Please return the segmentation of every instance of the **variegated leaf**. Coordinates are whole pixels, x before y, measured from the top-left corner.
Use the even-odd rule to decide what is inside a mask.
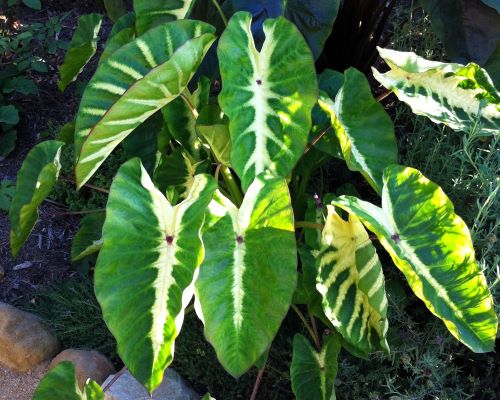
[[[185,20],[168,23],[151,30],[118,50],[102,63],[85,90],[77,117],[75,136],[75,154],[79,155],[75,169],[78,187],[82,186],[92,175],[116,146],[139,125],[161,108],[177,97],[185,88],[201,62],[206,52],[214,40],[213,27],[204,23]]]
[[[153,184],[138,158],[133,158],[121,166],[111,187],[103,231],[103,246],[98,257],[95,274],[95,292],[102,309],[105,321],[117,341],[119,355],[132,374],[151,392],[161,383],[165,369],[173,360],[174,342],[181,329],[185,308],[192,299],[193,287],[204,252],[200,232],[206,209],[217,186],[212,177],[205,175],[196,175],[185,199],[173,207]]]
[[[195,0],[133,0],[133,5],[136,16],[136,30],[138,35],[141,35],[147,31],[163,23],[184,19],[189,13]]]
[[[335,333],[325,338],[321,351],[317,352],[305,337],[299,334],[295,335],[293,341],[293,354],[290,372],[293,393],[295,394],[297,400],[335,400],[336,398],[334,383],[338,370],[338,357],[341,347],[338,335]]]
[[[60,159],[63,142],[50,140],[38,144],[31,149],[25,159],[17,176],[16,189],[14,194],[9,212],[10,227],[10,243],[13,256],[16,257],[32,230],[38,218],[38,207],[49,194],[57,181],[61,167]]]
[[[241,180],[243,188],[246,190],[256,176],[263,172],[268,171],[274,176],[286,177],[302,155],[306,145],[311,124],[311,111],[317,99],[317,84],[314,64],[311,52],[302,36],[295,26],[284,18],[268,19],[264,22],[264,31],[266,38],[260,52],[256,50],[251,30],[252,15],[245,12],[237,12],[231,19],[220,40],[218,51],[223,87],[219,97],[219,102],[223,111],[229,118],[232,143],[231,163]]]
[[[376,191],[380,194],[382,187],[382,175],[385,167],[397,162],[397,147],[393,123],[381,104],[373,98],[368,80],[361,72],[353,68],[349,68],[344,74],[344,83],[337,95],[334,102],[322,94],[319,101],[321,108],[330,115],[332,127],[340,145],[344,159],[349,169],[355,171],[359,171]]]
[[[86,65],[94,55],[97,49],[98,35],[101,27],[102,19],[102,15],[94,14],[82,15],[78,20],[78,25],[76,30],[73,35],[70,45],[60,69],[60,80],[58,84],[59,89],[62,91],[72,82],[76,79]]]
[[[353,197],[343,196],[332,202],[357,217],[374,233],[391,256],[395,264],[405,275],[412,289],[418,297],[422,299],[431,312],[443,320],[449,331],[459,340],[476,352],[492,351],[495,341],[498,322],[493,306],[493,300],[484,275],[481,271],[475,259],[473,246],[468,228],[459,216],[454,213],[453,205],[438,185],[425,178],[418,170],[393,164],[384,171],[384,186],[382,194],[382,208]]]
[[[235,377],[240,376],[256,363],[270,345],[288,311],[296,285],[297,254],[292,209],[288,187],[284,179],[260,176],[250,185],[240,209],[220,193],[216,194],[214,200],[210,203],[202,236],[206,253],[196,285],[196,309],[205,326],[205,335],[214,348],[223,367]]]
[[[472,63],[466,65],[429,61],[410,52],[401,52],[379,48],[380,55],[388,64],[392,70],[382,74],[373,68],[373,75],[382,85],[391,90],[403,101],[409,105],[414,113],[425,116],[437,123],[442,123],[455,130],[468,132],[476,129],[487,134],[500,132],[500,96],[487,72],[476,64]]]
[[[385,282],[380,261],[365,229],[359,219],[354,215],[349,215],[349,220],[345,221],[337,214],[333,206],[328,205],[328,215],[322,234],[321,249],[317,259],[318,273],[317,282],[317,288],[323,297],[323,306],[325,314],[330,321],[343,336],[344,340],[364,355],[374,351],[381,350],[389,351],[386,335],[388,329],[387,312],[387,300],[385,292]]]

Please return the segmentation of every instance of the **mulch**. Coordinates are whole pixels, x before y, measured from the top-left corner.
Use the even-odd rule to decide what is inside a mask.
[[[31,295],[44,285],[65,279],[76,273],[71,264],[70,253],[72,239],[78,228],[79,217],[58,214],[64,209],[45,201],[39,209],[39,219],[32,233],[17,258],[13,259],[10,252],[9,237],[10,226],[7,213],[0,209],[0,270],[4,270],[5,275],[0,280],[0,300],[12,304],[29,301]],[[61,125],[71,120],[76,113],[80,99],[75,93],[75,85],[71,85],[65,92],[60,92],[57,87],[59,76],[59,67],[63,62],[64,52],[59,52],[55,55],[49,55],[46,60],[50,72],[43,74],[31,71],[29,77],[37,83],[40,92],[37,96],[13,95],[10,99],[20,110],[21,121],[17,127],[18,138],[15,150],[5,159],[0,162],[0,182],[6,179],[14,181],[26,155],[33,146],[45,139],[39,135],[53,123]],[[94,1],[69,2],[65,0],[44,0],[42,11],[35,11],[25,7],[18,7],[15,15],[23,23],[46,22],[53,16],[68,12],[70,13],[63,22],[59,39],[69,41],[76,26],[77,17],[85,13],[99,11]],[[93,74],[94,64],[85,75],[87,79]],[[104,23],[103,31],[110,29]]]

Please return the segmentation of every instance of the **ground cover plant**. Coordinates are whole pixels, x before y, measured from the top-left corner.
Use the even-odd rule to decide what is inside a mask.
[[[83,187],[112,152],[121,144],[127,155],[112,184],[105,215],[96,212],[83,219],[74,244],[74,260],[98,252],[94,287],[107,325],[117,341],[119,356],[135,377],[151,392],[161,383],[164,369],[173,361],[174,344],[194,295],[194,308],[223,367],[234,376],[240,376],[255,364],[263,370],[271,344],[290,307],[297,313],[310,337],[299,334],[294,338],[291,370],[292,390],[297,398],[333,398],[340,347],[361,358],[375,351],[388,351],[387,300],[381,262],[374,241],[382,246],[427,308],[444,322],[450,334],[476,352],[492,351],[498,324],[486,280],[476,262],[469,231],[442,190],[415,169],[399,165],[393,122],[372,95],[366,76],[352,67],[342,74],[327,69],[318,78],[314,67],[315,47],[321,47],[328,35],[309,34],[310,26],[290,23],[303,20],[304,9],[291,0],[279,13],[285,16],[261,21],[236,2],[230,15],[216,15],[226,25],[216,47],[221,79],[212,81],[196,73],[216,38],[214,27],[205,22],[189,19],[190,1],[178,8],[153,9],[136,0],[134,13],[119,17],[100,60],[100,66],[84,92],[74,131],[76,185]],[[411,106],[414,111],[458,131],[476,131],[486,136],[499,130],[499,96],[487,73],[475,64],[464,65],[429,61],[410,53],[378,49],[391,70],[383,74],[373,71],[377,80]],[[62,141],[46,141],[36,146],[27,157],[20,172],[10,210],[12,251],[18,253],[36,220],[36,208],[53,187],[61,169]],[[322,162],[334,157],[346,171],[359,172],[371,189],[362,201],[354,187],[335,187],[332,193],[308,193],[309,181]],[[74,370],[63,364],[43,381],[34,398],[54,398],[54,388],[65,381],[74,387]],[[85,39],[72,41],[72,48],[85,47],[92,54],[100,22],[99,17],[81,18],[78,32],[90,33]],[[75,78],[90,56],[71,58],[71,49],[66,58],[66,83]],[[72,393],[73,398],[103,398],[99,388],[90,382],[84,393]]]

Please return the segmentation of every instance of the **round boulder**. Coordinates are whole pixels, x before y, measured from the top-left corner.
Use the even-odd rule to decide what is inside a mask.
[[[109,360],[105,356],[98,352],[93,350],[67,349],[58,354],[52,361],[49,368],[52,368],[61,362],[65,361],[69,361],[73,363],[75,367],[77,380],[81,389],[89,378],[95,381],[99,384],[102,384],[108,376],[115,373],[115,369]]]
[[[32,369],[43,361],[51,358],[58,352],[60,348],[58,340],[38,317],[32,314],[25,312],[5,303],[0,302],[0,363],[15,371],[22,372]]]

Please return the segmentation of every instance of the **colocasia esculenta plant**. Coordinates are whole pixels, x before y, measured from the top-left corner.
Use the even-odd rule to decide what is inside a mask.
[[[175,341],[181,330],[185,311],[191,302],[223,367],[235,377],[266,362],[267,353],[286,314],[292,309],[302,318],[310,337],[295,335],[291,368],[292,389],[298,399],[332,399],[340,347],[361,358],[375,351],[389,352],[387,306],[383,270],[373,241],[378,241],[430,312],[442,320],[452,335],[475,352],[492,352],[498,321],[486,280],[476,262],[470,232],[441,188],[414,169],[399,165],[393,123],[382,107],[372,96],[367,78],[354,68],[341,73],[327,70],[317,75],[314,63],[331,29],[338,6],[324,6],[323,17],[329,20],[313,30],[303,21],[307,8],[299,1],[290,0],[280,7],[282,17],[265,19],[240,10],[237,0],[223,10],[214,1],[214,21],[222,32],[217,42],[216,27],[199,20],[191,1],[134,1],[134,11],[117,19],[94,74],[83,95],[74,126],[75,174],[78,188],[82,188],[115,149],[123,148],[128,159],[120,168],[111,187],[105,213],[85,216],[73,246],[73,260],[98,251],[94,289],[108,327],[116,339],[119,355],[131,373],[151,393],[161,384],[165,370],[173,360]],[[386,74],[373,70],[374,78],[419,114],[462,131],[498,132],[500,125],[500,97],[486,72],[475,64],[462,65],[427,61],[411,53],[378,49],[390,68]],[[61,154],[67,143],[47,140],[31,149],[20,171],[10,213],[12,252],[16,256],[37,220],[37,209],[58,178]],[[359,172],[381,199],[372,203],[354,196],[335,193],[307,193],[308,182],[324,159],[342,159],[349,170]],[[61,88],[71,82],[95,52],[101,16],[82,16],[61,72]],[[34,399],[103,399],[102,389],[90,381],[81,393],[76,385],[72,364],[61,364],[41,382]],[[219,63],[210,67],[210,57]]]

